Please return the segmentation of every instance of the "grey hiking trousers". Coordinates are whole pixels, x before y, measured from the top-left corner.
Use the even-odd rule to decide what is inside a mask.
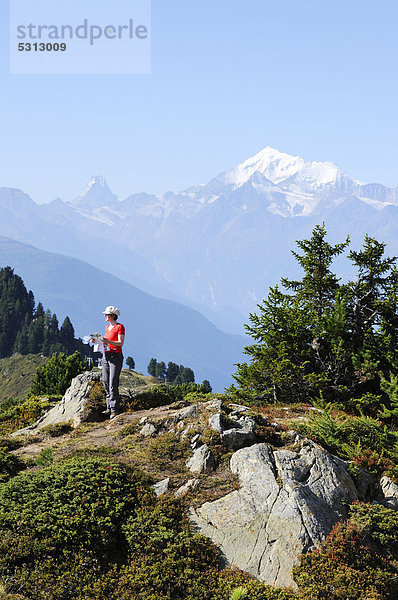
[[[109,352],[105,352],[102,361],[102,380],[106,394],[106,401],[107,409],[117,412],[119,408],[119,393],[118,389],[119,385],[119,378],[123,361],[123,357],[122,353]]]

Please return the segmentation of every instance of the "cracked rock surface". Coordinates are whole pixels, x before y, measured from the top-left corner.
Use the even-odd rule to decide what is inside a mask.
[[[241,488],[220,499],[203,505],[199,509],[191,511],[191,520],[199,531],[214,541],[220,548],[227,564],[232,564],[271,585],[296,588],[292,576],[292,569],[298,561],[298,556],[318,546],[330,532],[334,524],[347,515],[346,505],[362,497],[347,470],[347,463],[332,455],[311,441],[303,440],[296,451],[284,449],[274,451],[268,444],[260,443],[238,450],[232,455],[230,465],[232,471],[238,475]]]
[[[72,379],[70,387],[67,390],[61,401],[57,404],[32,425],[13,433],[12,435],[30,434],[34,434],[47,425],[52,425],[60,423],[71,423],[74,428],[80,424],[90,419],[89,397],[88,396],[93,382],[100,381],[100,372],[90,371],[78,375]]]

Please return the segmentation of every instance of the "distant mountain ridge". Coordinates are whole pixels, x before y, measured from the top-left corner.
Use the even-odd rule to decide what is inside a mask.
[[[94,175],[84,192],[72,202],[64,202],[58,199],[47,205],[37,205],[21,191],[0,189],[0,233],[41,248],[80,258],[158,296],[180,300],[197,308],[220,327],[239,333],[250,312],[282,275],[295,275],[290,253],[296,240],[308,237],[313,227],[324,221],[332,239],[341,239],[350,233],[353,247],[359,247],[366,232],[387,243],[389,254],[398,254],[398,188],[389,188],[378,183],[364,183],[354,179],[333,163],[310,161],[267,147],[260,152],[233,168],[218,175],[205,184],[193,186],[177,194],[170,192],[160,195],[140,193],[121,199],[113,194],[103,177]]]

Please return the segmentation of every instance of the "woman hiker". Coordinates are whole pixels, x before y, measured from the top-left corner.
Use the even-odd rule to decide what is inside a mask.
[[[110,415],[110,419],[114,418],[118,412],[119,408],[119,378],[123,361],[122,349],[125,337],[125,326],[116,322],[120,314],[119,309],[113,306],[107,306],[103,313],[107,323],[103,340],[104,346],[104,353],[102,361],[102,380],[106,394],[106,404],[107,408],[104,414]]]

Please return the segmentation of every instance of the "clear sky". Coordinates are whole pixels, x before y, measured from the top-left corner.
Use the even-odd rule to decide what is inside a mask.
[[[205,182],[223,170],[231,168],[269,144],[283,152],[300,155],[309,160],[332,161],[361,181],[398,186],[398,34],[398,2],[394,0],[277,0],[152,0],[152,74],[145,75],[9,75],[9,10],[7,0],[2,0],[0,34],[0,186],[23,188],[36,202],[47,202],[58,196],[67,201],[79,194],[92,174],[102,174],[114,192],[122,197],[141,191],[162,193],[168,190],[179,191],[193,184]]]

